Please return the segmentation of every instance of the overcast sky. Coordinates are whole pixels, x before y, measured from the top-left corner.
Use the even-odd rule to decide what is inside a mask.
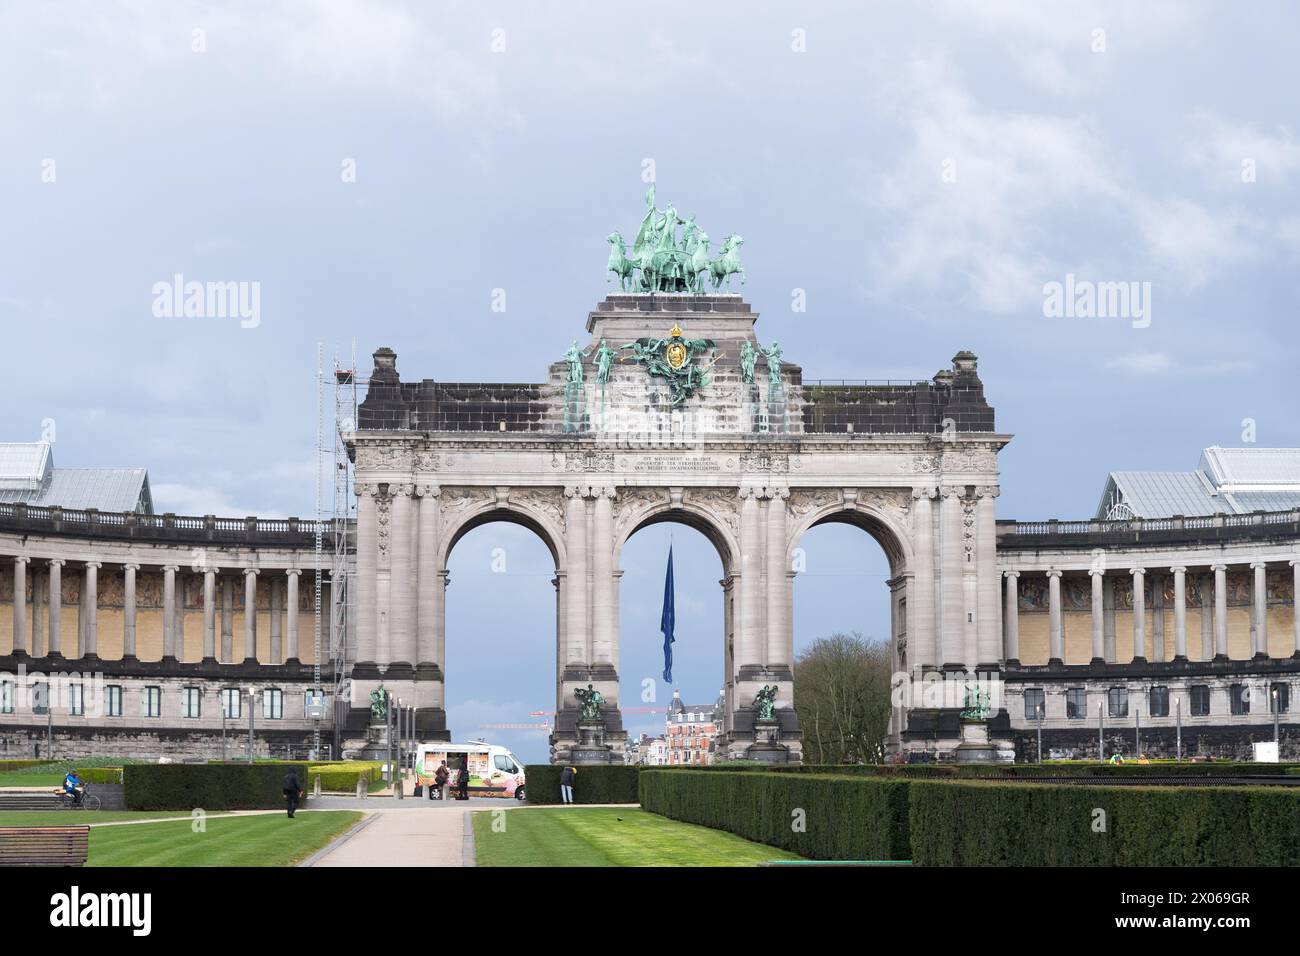
[[[316,343],[331,357],[394,347],[404,377],[478,381],[540,381],[605,293],[606,234],[633,234],[642,211],[642,169],[653,160],[659,194],[714,235],[739,232],[759,333],[813,378],[923,378],[971,348],[1002,430],[1017,436],[1002,454],[1000,517],[1090,516],[1108,469],[1190,469],[1206,444],[1240,445],[1249,418],[1260,446],[1300,445],[1295,396],[1297,261],[1300,257],[1299,16],[1288,4],[1098,3],[761,4],[455,3],[0,3],[0,310],[6,366],[1,440],[33,440],[54,420],[57,464],[147,466],[159,511],[307,516],[313,512]],[[545,550],[520,530],[490,526],[467,537],[453,558],[449,648],[454,725],[459,735],[552,707],[553,607]],[[820,529],[797,593],[799,645],[837,629],[884,635],[883,560],[875,543],[845,529]],[[682,629],[699,642],[678,655],[683,694],[710,701],[721,683],[719,562],[702,537],[675,530]],[[631,689],[653,672],[667,527],[643,531],[624,554],[624,675]],[[188,280],[258,283],[259,319],[157,317],[154,286],[180,273]],[[1078,281],[1151,283],[1146,319],[1046,317],[1044,285]],[[498,544],[521,556],[506,577],[478,574]],[[509,737],[524,758],[542,756],[544,733]],[[520,593],[529,614],[493,619],[503,595]],[[506,312],[491,311],[496,289],[505,290]]]

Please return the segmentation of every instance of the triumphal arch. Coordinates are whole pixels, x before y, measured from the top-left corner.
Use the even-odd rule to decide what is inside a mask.
[[[395,351],[379,348],[354,430],[345,436],[354,459],[358,497],[352,713],[365,713],[369,693],[379,685],[417,704],[420,734],[447,736],[443,687],[456,676],[446,670],[444,615],[448,556],[460,537],[484,522],[506,520],[527,526],[545,542],[555,560],[556,619],[526,622],[529,629],[554,628],[556,645],[554,760],[591,756],[577,691],[592,687],[603,697],[598,739],[615,751],[625,735],[620,714],[619,556],[628,537],[648,524],[675,520],[699,529],[716,547],[723,567],[725,756],[798,760],[802,738],[793,706],[792,557],[807,529],[827,521],[852,523],[876,538],[890,562],[892,662],[899,673],[997,671],[1003,652],[995,521],[999,451],[1010,438],[998,432],[971,353],[961,351],[929,381],[887,382],[810,382],[777,342],[763,339],[755,310],[727,286],[740,274],[740,236],[727,236],[716,259],[707,258],[708,238],[694,223],[655,207],[652,190],[633,248],[612,234],[610,269],[621,285],[586,315],[585,335],[557,354],[541,384],[459,383],[400,378]],[[890,733],[906,732],[909,714],[899,707]],[[561,343],[573,333],[556,328]]]

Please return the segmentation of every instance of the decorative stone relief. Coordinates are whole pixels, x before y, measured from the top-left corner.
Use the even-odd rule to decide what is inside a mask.
[[[411,453],[407,447],[398,445],[386,445],[380,446],[360,445],[357,450],[357,465],[358,469],[393,471],[409,470],[412,463]]]
[[[615,535],[616,540],[621,540],[647,515],[662,505],[670,503],[670,494],[666,489],[651,487],[623,487],[616,500]]]
[[[424,472],[429,472],[438,471],[440,466],[440,457],[438,453],[433,451],[419,451],[414,457],[414,466],[417,471]]]
[[[377,552],[380,567],[384,567],[389,559],[389,548],[391,536],[391,496],[381,496],[376,499]]]
[[[495,489],[480,487],[444,487],[438,499],[441,505],[441,516],[445,519],[456,519],[461,515],[477,506],[495,498]]]
[[[613,471],[615,467],[615,457],[613,453],[595,452],[584,452],[582,453],[565,453],[563,463],[563,471],[568,472],[604,472]]]
[[[706,489],[691,488],[686,492],[684,500],[705,510],[728,527],[734,536],[739,537],[739,498],[735,490],[718,488]]]
[[[559,488],[513,488],[510,494],[511,502],[543,515],[552,521],[558,529],[564,527],[563,491]]]
[[[788,506],[791,515],[797,519],[802,518],[813,512],[842,502],[842,495],[840,491],[832,489],[804,489],[791,491]]]
[[[744,472],[768,472],[787,473],[790,469],[790,460],[788,455],[776,455],[766,452],[760,452],[751,454],[741,455],[739,459],[740,468]]]
[[[989,472],[996,471],[996,454],[988,448],[979,447],[977,448],[957,448],[946,450],[942,457],[942,468],[945,473],[962,472]]]

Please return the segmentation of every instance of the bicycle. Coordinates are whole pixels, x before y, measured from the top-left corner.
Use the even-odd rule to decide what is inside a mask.
[[[100,810],[102,803],[100,796],[84,792],[79,806],[70,794],[65,791],[59,791],[60,809],[65,810]]]

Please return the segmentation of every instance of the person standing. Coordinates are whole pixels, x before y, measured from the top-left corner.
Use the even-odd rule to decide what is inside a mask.
[[[573,791],[576,780],[576,769],[571,766],[567,766],[561,771],[560,778],[560,785],[562,802],[566,804],[571,804],[575,801]]]
[[[438,799],[445,801],[447,798],[447,790],[450,773],[445,760],[442,760],[435,773],[434,780],[434,787],[436,787],[438,794]],[[434,799],[431,788],[430,799]]]
[[[287,805],[287,818],[294,818],[303,790],[295,769],[291,767],[285,775],[282,786]]]
[[[462,800],[469,800],[469,782],[470,776],[469,759],[469,755],[466,753],[463,766],[459,773],[458,782],[459,793],[457,799]]]

